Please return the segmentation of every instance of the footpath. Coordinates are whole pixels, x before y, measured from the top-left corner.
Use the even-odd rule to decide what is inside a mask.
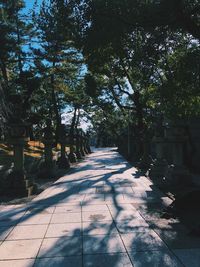
[[[0,267],[112,267],[200,267],[200,238],[189,235],[187,229],[176,219],[166,219],[162,218],[163,211],[172,201],[160,191],[150,180],[143,176],[113,149],[97,149],[68,173],[57,181],[28,204],[0,206]]]

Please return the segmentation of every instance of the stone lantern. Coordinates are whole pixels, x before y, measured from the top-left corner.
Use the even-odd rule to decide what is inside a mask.
[[[87,150],[89,154],[92,153],[90,146],[90,137],[88,132],[86,135],[86,144]]]
[[[61,153],[59,158],[57,162],[59,168],[62,169],[66,169],[70,168],[70,164],[68,158],[66,154],[65,148],[66,148],[67,139],[65,125],[63,124],[60,125],[59,134],[59,142],[61,146],[61,151],[60,151]]]
[[[11,95],[9,100],[13,107],[12,118],[11,116],[10,121],[8,124],[8,134],[7,139],[8,143],[13,146],[13,159],[14,167],[10,174],[7,176],[9,183],[8,187],[12,194],[25,196],[31,194],[35,187],[33,185],[26,177],[24,166],[24,147],[30,139],[29,134],[30,125],[23,121],[24,115],[22,107],[22,100],[21,95],[17,94]]]
[[[73,130],[71,129],[71,125],[68,130],[68,136],[69,140],[70,152],[68,156],[69,159],[71,163],[73,163],[77,162],[77,157],[75,153],[75,143],[76,141]]]
[[[186,137],[184,126],[177,123],[166,129],[165,136],[166,134],[167,141],[171,148],[172,154],[172,158],[173,164],[170,165],[167,172],[166,178],[170,183],[174,183],[175,184],[179,182],[184,181],[188,182],[191,178],[191,175],[188,169],[184,166],[183,159],[183,148],[184,144],[187,140],[187,135]]]
[[[24,146],[30,139],[28,133],[28,127],[26,124],[20,123],[13,124],[15,123],[11,124],[10,125],[9,137],[9,141],[14,147],[14,170],[23,171],[24,171]]]
[[[80,150],[82,157],[85,157],[85,153],[86,154],[84,150],[84,138],[83,131],[84,130],[80,129]]]
[[[164,151],[164,147],[166,144],[166,139],[164,136],[164,127],[162,126],[161,125],[162,129],[156,130],[155,137],[154,135],[152,142],[153,140],[154,146],[155,144],[156,159],[154,159],[148,172],[148,176],[156,183],[162,183],[165,178],[168,166],[168,163],[166,159],[165,158]]]
[[[6,141],[13,146],[13,152],[14,150],[13,159],[14,167],[12,172],[11,173],[9,178],[11,182],[10,190],[13,191],[10,193],[13,193],[17,195],[25,195],[29,194],[28,188],[30,187],[30,183],[28,179],[26,177],[24,167],[24,147],[26,143],[30,140],[29,137],[29,126],[21,121],[17,121],[19,122],[9,124],[8,140]]]
[[[47,121],[47,125],[45,129],[44,128],[44,133],[43,142],[45,146],[44,152],[45,156],[45,160],[46,166],[50,167],[50,169],[53,165],[53,152],[52,152],[54,141],[51,125],[51,122],[49,121]]]
[[[82,155],[80,149],[81,142],[80,138],[81,140],[80,129],[76,129],[76,149],[75,154],[76,152],[77,159],[82,159]]]
[[[82,131],[83,145],[83,149],[85,153],[85,154],[89,154],[88,150],[87,149],[87,138],[86,134]]]
[[[41,165],[40,168],[39,177],[44,178],[50,178],[55,177],[55,168],[53,160],[53,151],[54,137],[52,131],[51,125],[51,121],[49,120],[47,120],[45,129],[44,130],[43,138],[42,141],[44,145],[44,160]]]
[[[147,171],[149,168],[152,162],[152,158],[150,154],[149,141],[145,133],[145,137],[143,139],[143,154],[138,165],[139,169],[141,169],[143,171]]]
[[[154,137],[153,140],[154,143],[156,148],[156,158],[151,165],[151,166],[148,172],[148,176],[153,180],[159,184],[160,183],[162,183],[162,181],[165,177],[168,166],[167,160],[165,159],[163,151],[163,148],[166,142],[166,140],[162,137]]]

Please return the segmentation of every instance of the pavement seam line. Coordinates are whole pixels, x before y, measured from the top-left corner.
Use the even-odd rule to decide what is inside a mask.
[[[145,221],[149,226],[149,227],[162,241],[166,246],[171,253],[177,260],[177,262],[178,262],[184,266],[182,267],[188,267],[186,266],[185,266],[181,260],[179,258],[167,244],[156,231],[152,228],[150,224],[145,218],[139,210],[137,210],[140,215]]]
[[[33,264],[33,267],[35,266],[37,258],[38,258],[39,253],[44,241],[46,235],[50,225],[54,212],[56,208],[56,206],[54,206],[54,209],[51,215],[51,217],[49,221],[48,225],[43,238],[42,237],[42,241],[40,245],[37,253]]]
[[[111,216],[113,220],[113,222],[118,232],[120,239],[121,240],[124,247],[127,255],[133,267],[134,267],[134,263],[132,261],[130,256],[129,255],[128,251],[122,238],[121,235],[120,231],[118,229],[115,221],[110,210],[109,206],[106,204]]]
[[[24,213],[19,220],[15,225],[10,225],[12,229],[9,233],[8,231],[8,233],[3,240],[0,241],[1,242],[0,247],[4,242],[5,241],[10,241],[5,239],[9,238],[8,237],[14,230],[19,224],[22,218],[26,213],[28,210],[28,206],[25,211],[24,209]]]
[[[83,211],[82,204],[81,205],[81,246],[82,244],[81,249],[81,259],[82,261],[81,266],[84,267],[84,266],[83,263],[84,265],[83,260],[83,213],[82,215]]]

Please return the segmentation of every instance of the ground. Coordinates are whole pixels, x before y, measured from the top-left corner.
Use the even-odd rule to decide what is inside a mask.
[[[164,194],[149,180],[143,176],[113,149],[99,149],[93,153],[35,198],[30,203],[18,205],[1,205],[0,210],[0,267],[14,266],[19,267],[63,266],[68,267],[123,267],[155,267],[195,267],[200,266],[200,238],[189,234],[188,229],[177,219],[164,219],[163,215],[166,207],[171,204],[172,200]]]
[[[43,179],[37,175],[38,170],[41,163],[43,161],[44,147],[43,143],[38,141],[29,141],[25,147],[24,152],[24,159],[25,157],[24,163],[27,177],[33,179],[36,184],[38,189],[36,194],[44,190],[54,182],[51,177]],[[9,169],[12,169],[13,155],[13,147],[7,144],[0,143],[0,172],[1,182],[3,181],[2,177],[5,177],[7,172],[9,172]],[[10,204],[19,204],[28,202],[32,200],[35,196],[35,195],[27,197],[21,198],[12,195],[8,195],[8,192],[2,189],[3,185],[2,186],[0,182],[0,203],[3,204],[5,203]],[[60,146],[58,143],[57,148],[53,148],[53,155],[55,162],[59,156],[60,150]],[[64,171],[57,169],[55,173],[56,177],[60,177]],[[70,153],[69,152],[69,148],[70,147],[66,146],[66,152]]]

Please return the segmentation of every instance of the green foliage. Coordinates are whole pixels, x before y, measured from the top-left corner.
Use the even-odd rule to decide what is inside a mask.
[[[172,74],[172,78],[165,80],[161,88],[164,105],[165,110],[170,117],[183,117],[200,116],[199,96],[200,98],[200,52],[199,47],[191,47],[191,48],[179,50],[172,54],[169,58],[170,71]]]
[[[1,49],[0,50],[0,80],[1,86],[3,90],[4,98],[6,105],[10,107],[11,112],[8,112],[10,116],[15,113],[15,116],[22,116],[27,117],[27,110],[29,106],[28,103],[28,99],[31,95],[34,89],[32,88],[36,82],[38,85],[38,81],[33,70],[27,71],[27,60],[28,54],[24,47],[27,45],[28,40],[32,30],[31,24],[24,20],[22,16],[21,12],[25,5],[24,1],[18,0],[16,1],[10,0],[6,1],[0,1],[0,33],[1,37],[0,42]],[[21,108],[23,112],[16,114],[15,111],[15,103],[10,103],[9,100],[13,95],[17,95],[21,97]],[[7,116],[7,121],[9,118]]]
[[[86,74],[84,78],[85,80],[85,90],[87,94],[91,97],[96,97],[98,94],[98,88],[97,83],[94,77],[90,74]]]
[[[127,113],[131,113],[133,127],[138,128],[140,134],[150,127],[158,115],[170,118],[194,116],[200,115],[200,87],[200,56],[199,39],[200,35],[199,4],[197,0],[162,0],[158,1],[124,0],[83,0],[61,1],[55,0],[43,1],[39,13],[34,12],[32,22],[21,15],[24,1],[0,0],[0,47],[0,81],[4,102],[8,101],[9,97],[16,94],[21,96],[23,115],[25,120],[37,122],[38,128],[43,126],[47,118],[52,118],[54,128],[61,123],[62,112],[68,107],[86,111],[91,118],[97,131],[103,131],[105,135],[112,135],[112,129],[116,129],[115,139],[127,126]]]

